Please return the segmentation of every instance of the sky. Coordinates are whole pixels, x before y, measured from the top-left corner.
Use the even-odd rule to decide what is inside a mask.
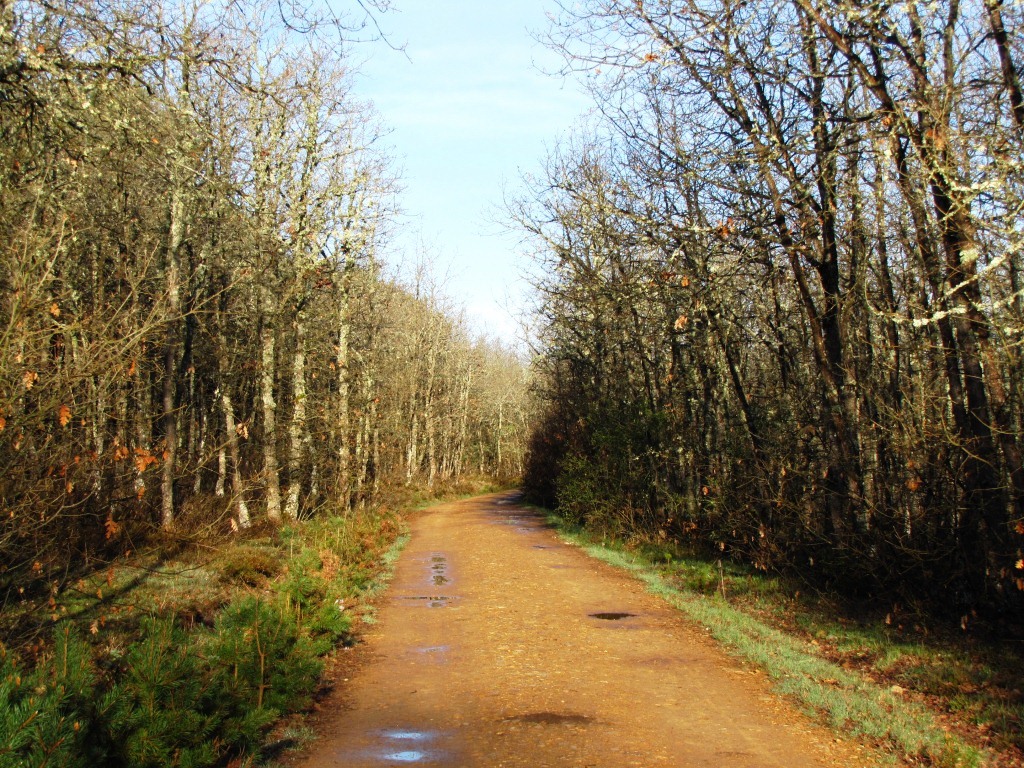
[[[417,253],[426,253],[434,262],[433,272],[442,280],[444,293],[466,310],[467,319],[474,330],[513,344],[520,333],[516,316],[525,310],[528,287],[522,277],[529,266],[518,236],[504,231],[499,223],[504,196],[522,188],[522,173],[539,170],[544,157],[588,109],[588,101],[575,83],[546,73],[557,69],[561,60],[533,38],[547,27],[546,11],[554,10],[552,0],[395,0],[394,8],[378,20],[391,45],[404,46],[404,52],[394,51],[384,42],[371,43],[357,80],[357,95],[372,101],[390,133],[387,137],[404,189],[399,201],[404,213],[389,251],[391,263],[413,264]]]

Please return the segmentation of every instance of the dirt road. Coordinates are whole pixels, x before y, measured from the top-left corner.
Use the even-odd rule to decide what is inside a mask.
[[[411,541],[402,556],[390,592],[365,646],[348,653],[362,656],[324,709],[322,736],[300,764],[309,768],[391,766],[600,766],[705,766],[749,768],[864,765],[855,748],[841,743],[769,693],[764,677],[720,652],[703,633],[629,577],[560,542],[540,519],[515,506],[515,494],[499,494],[436,507],[414,520]]]

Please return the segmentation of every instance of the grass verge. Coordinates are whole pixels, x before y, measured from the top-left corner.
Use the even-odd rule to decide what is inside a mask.
[[[565,539],[598,559],[630,572],[657,594],[703,627],[732,653],[763,668],[778,691],[794,699],[809,715],[825,721],[840,734],[856,737],[879,750],[879,760],[895,765],[922,765],[966,768],[1021,765],[1021,692],[1012,684],[1019,679],[1019,658],[991,651],[965,648],[962,643],[927,636],[919,625],[907,632],[891,614],[871,621],[838,616],[834,602],[806,598],[785,581],[734,564],[701,560],[665,544],[601,540],[555,516],[548,517]]]
[[[167,537],[144,553],[133,552],[66,584],[29,584],[0,616],[0,767],[83,766],[257,766],[281,754],[281,744],[302,743],[302,734],[273,731],[281,716],[307,708],[317,693],[325,655],[351,642],[360,619],[372,621],[371,601],[385,588],[407,535],[398,515],[380,509],[277,526],[266,525],[238,534]]]

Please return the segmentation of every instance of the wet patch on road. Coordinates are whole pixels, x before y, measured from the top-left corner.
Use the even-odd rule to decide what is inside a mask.
[[[451,596],[439,595],[420,595],[418,596],[405,596],[398,598],[399,600],[410,601],[420,601],[432,608],[444,607],[457,598]]]
[[[431,581],[436,586],[443,586],[451,581],[448,575],[448,561],[446,556],[440,553],[436,553],[431,556],[431,564],[430,568],[431,574]]]
[[[450,646],[444,645],[437,646],[432,646],[422,647],[414,649],[415,652],[421,654],[434,655],[438,655],[446,653],[450,650]]]
[[[380,731],[378,737],[381,743],[380,748],[366,756],[383,765],[438,764],[447,761],[443,751],[436,749],[433,745],[439,735],[435,732],[400,729]]]
[[[563,713],[549,712],[545,711],[518,715],[504,718],[504,722],[517,722],[533,724],[552,725],[585,725],[594,722],[594,718],[588,716],[575,713]]]

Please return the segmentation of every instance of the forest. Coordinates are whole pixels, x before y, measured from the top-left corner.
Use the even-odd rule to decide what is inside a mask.
[[[532,257],[531,359],[519,348],[481,334],[436,276],[431,255],[394,253],[403,218],[401,173],[387,142],[388,128],[354,87],[360,47],[384,36],[379,21],[393,0],[0,0],[0,766],[268,766],[293,741],[288,723],[316,709],[328,660],[372,622],[419,503],[518,485],[572,541],[619,545],[613,558],[638,574],[641,555],[694,605],[734,614],[771,592],[795,616],[805,588],[834,614],[788,630],[836,660],[807,683],[833,691],[851,660],[829,632],[858,624],[836,606],[870,604],[886,644],[914,635],[920,646],[858,655],[890,661],[874,701],[883,747],[906,690],[929,671],[924,641],[935,626],[965,644],[1021,636],[1024,596],[1024,5],[1003,0],[839,0],[557,0],[542,42],[561,55],[562,75],[586,88],[594,108],[506,200],[505,221]],[[1020,750],[1019,659],[1012,648],[997,667],[946,654],[958,675],[919,688],[968,714],[978,744],[998,737]],[[475,521],[493,534],[552,536],[536,509],[513,512],[512,493]],[[927,749],[910,739],[898,749],[933,766],[954,752],[945,724]],[[992,693],[995,715],[970,703],[982,688]],[[714,636],[710,612],[689,619]],[[849,712],[834,724],[867,733]],[[453,596],[405,598],[444,606]],[[522,538],[520,552],[552,554]]]
[[[424,265],[404,283],[386,275],[378,255],[396,221],[396,181],[371,107],[351,96],[348,62],[336,52],[356,43],[367,18],[337,19],[318,5],[282,11],[276,3],[4,2],[0,72],[0,375],[0,558],[7,574],[55,572],[104,550],[138,525],[171,528],[181,516],[218,514],[236,530],[262,518],[291,520],[363,506],[391,485],[443,483],[466,473],[511,477],[520,473],[526,413],[525,368],[511,351],[476,337]]]
[[[589,125],[553,153],[509,211],[536,249],[543,424],[533,433],[525,484],[531,496],[573,519],[614,534],[675,540],[767,570],[793,569],[846,593],[938,607],[966,629],[980,617],[1018,623],[1024,594],[1024,468],[1022,462],[1024,291],[1021,248],[1024,181],[1024,32],[1021,6],[999,0],[924,3],[794,0],[588,0],[562,4],[548,39],[594,96],[595,114]]]
[[[429,256],[409,254],[401,272],[384,255],[401,220],[399,175],[373,107],[352,94],[354,51],[378,35],[387,0],[356,0],[342,6],[266,1],[0,0],[0,766],[199,766],[268,764],[275,743],[290,744],[277,721],[313,704],[327,655],[351,643],[404,540],[398,511],[420,500],[521,476],[530,409],[529,372],[519,353],[477,332],[432,272]]]

